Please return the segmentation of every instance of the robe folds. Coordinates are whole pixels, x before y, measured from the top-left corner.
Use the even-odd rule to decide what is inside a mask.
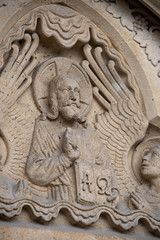
[[[42,120],[39,116],[35,123],[32,142],[28,159],[27,161],[26,170],[29,180],[36,185],[49,187],[51,190],[52,199],[56,201],[61,200],[75,202],[77,198],[76,185],[76,179],[75,172],[74,161],[70,161],[70,159],[63,153],[62,148],[63,139],[66,128],[62,123],[56,120],[52,121],[48,120],[50,119]],[[85,128],[82,124],[78,123],[76,127],[71,129],[74,140],[78,146],[78,150],[80,154],[79,161],[89,163],[94,166],[98,166],[102,165],[110,169],[111,188],[117,188],[117,185],[113,168],[110,162],[105,146],[102,144],[95,131],[92,127],[88,125]]]

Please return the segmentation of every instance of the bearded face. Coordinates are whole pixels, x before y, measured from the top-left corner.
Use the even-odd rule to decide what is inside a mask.
[[[57,87],[57,93],[56,91],[57,96],[59,112],[64,119],[68,121],[74,121],[79,117],[80,111],[80,88],[77,82],[72,79],[68,78],[64,79],[63,79]]]

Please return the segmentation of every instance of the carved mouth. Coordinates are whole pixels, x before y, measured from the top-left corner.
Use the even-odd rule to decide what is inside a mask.
[[[69,106],[67,107],[72,106],[79,108],[79,105],[76,103],[70,103],[68,104],[67,104],[63,107]]]
[[[142,167],[149,167],[149,164],[142,164]]]
[[[70,106],[74,105],[75,106],[77,107],[77,104],[75,103],[71,103]]]

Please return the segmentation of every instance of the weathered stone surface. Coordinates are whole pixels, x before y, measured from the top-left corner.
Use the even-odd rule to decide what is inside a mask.
[[[8,9],[1,13],[2,18],[9,13],[10,19],[2,21],[0,44],[0,114],[0,208],[1,218],[14,219],[17,214],[21,218],[23,210],[27,207],[32,214],[28,216],[27,221],[41,221],[46,224],[58,218],[61,212],[65,212],[70,221],[78,225],[89,226],[94,223],[96,227],[102,215],[109,229],[115,228],[126,232],[136,227],[140,229],[141,224],[155,234],[160,234],[160,141],[159,118],[160,108],[159,85],[160,48],[159,43],[160,34],[157,19],[140,7],[138,1],[125,1],[121,0],[113,1],[60,1],[18,1],[14,3],[10,1],[3,1],[0,9]],[[144,230],[138,230],[145,235]],[[12,25],[9,24],[12,19]]]
[[[157,0],[140,0],[146,7],[147,5],[147,9],[148,8],[155,14],[159,17],[160,17],[160,2]]]
[[[8,227],[0,227],[0,240],[9,240],[7,239],[14,240],[22,240],[20,239],[26,240],[30,239],[35,240],[38,238],[40,240],[45,240],[43,239],[50,240],[48,239],[57,240],[78,240],[76,239],[83,240],[123,240],[127,239],[129,240],[133,239],[133,240],[137,238],[129,238],[113,236],[108,236],[91,234],[76,232],[69,232],[43,229],[39,229],[29,228],[31,229],[26,228]]]

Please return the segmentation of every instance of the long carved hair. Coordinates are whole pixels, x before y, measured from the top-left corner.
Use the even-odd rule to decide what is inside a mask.
[[[56,119],[58,117],[59,113],[58,104],[57,95],[56,90],[57,92],[57,86],[58,82],[64,80],[62,79],[66,78],[66,75],[59,75],[55,77],[54,77],[51,81],[49,85],[48,94],[48,99],[50,112],[52,116],[52,119]]]

